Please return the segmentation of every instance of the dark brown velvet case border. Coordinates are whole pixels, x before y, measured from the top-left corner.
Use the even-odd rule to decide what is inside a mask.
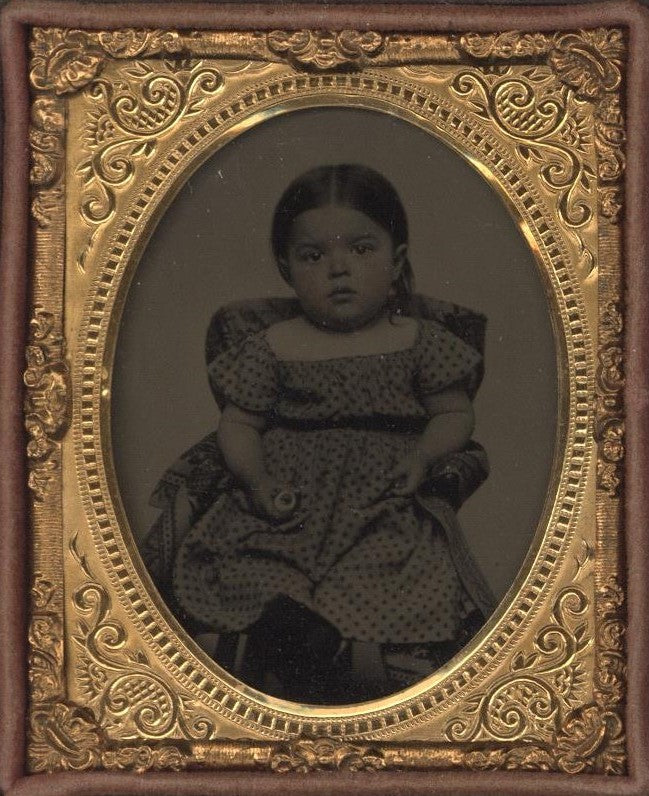
[[[4,168],[0,285],[0,789],[11,796],[81,794],[153,794],[157,796],[287,794],[330,794],[386,796],[501,794],[515,796],[523,794],[585,794],[643,796],[649,793],[649,207],[649,12],[634,2],[557,6],[375,5],[279,4],[182,4],[182,28],[292,28],[301,27],[412,30],[434,30],[573,29],[603,25],[627,27],[630,41],[627,105],[628,132],[627,203],[625,248],[627,417],[626,540],[628,555],[628,703],[626,720],[630,775],[621,777],[504,772],[466,772],[284,775],[235,772],[160,774],[82,773],[24,776],[24,752],[26,701],[27,508],[22,415],[22,387],[28,287],[28,90],[26,42],[30,26],[110,27],[178,27],[177,3],[142,3],[95,5],[38,1],[9,3],[2,12],[2,54],[5,103]]]

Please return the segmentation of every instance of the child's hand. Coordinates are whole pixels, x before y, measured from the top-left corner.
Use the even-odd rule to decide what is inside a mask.
[[[389,490],[389,494],[399,496],[406,496],[414,494],[424,479],[428,468],[427,460],[419,451],[415,451],[402,458],[395,466],[390,473],[390,478],[392,482],[392,486]]]
[[[298,499],[296,490],[290,485],[281,483],[269,475],[261,479],[249,489],[249,495],[255,510],[259,515],[276,522],[288,520],[294,513],[297,507]]]

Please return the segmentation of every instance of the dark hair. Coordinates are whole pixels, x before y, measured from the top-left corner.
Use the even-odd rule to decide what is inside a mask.
[[[281,265],[281,260],[286,258],[292,227],[297,217],[304,212],[329,205],[342,205],[362,212],[390,234],[394,248],[408,243],[408,223],[404,208],[395,189],[387,179],[372,168],[355,164],[341,164],[314,168],[294,180],[284,192],[276,207],[272,225],[271,240],[272,250],[284,279],[288,281],[288,277]],[[390,312],[403,313],[407,311],[413,291],[414,278],[410,262],[406,256],[400,276],[394,282],[395,293]]]

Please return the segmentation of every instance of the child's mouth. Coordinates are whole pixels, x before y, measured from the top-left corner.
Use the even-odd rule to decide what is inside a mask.
[[[350,288],[344,287],[336,288],[329,293],[329,298],[333,301],[346,301],[351,299],[356,295],[356,291]]]

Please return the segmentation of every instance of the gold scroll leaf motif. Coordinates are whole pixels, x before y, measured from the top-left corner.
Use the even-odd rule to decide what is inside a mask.
[[[42,500],[57,464],[55,454],[60,446],[60,440],[69,425],[69,369],[63,358],[63,341],[61,332],[55,328],[54,316],[37,307],[35,314],[30,323],[29,343],[26,350],[27,367],[23,377],[26,388],[25,405],[25,425],[28,435],[27,453],[29,468],[29,486],[38,500]]]
[[[223,87],[223,77],[216,70],[203,67],[202,62],[178,59],[164,61],[154,66],[144,61],[137,61],[122,70],[116,80],[97,78],[85,90],[98,106],[89,115],[84,134],[84,143],[91,156],[77,167],[77,173],[82,176],[84,187],[81,202],[81,215],[89,225],[98,225],[110,217],[115,207],[117,191],[124,188],[134,177],[136,160],[150,158],[156,151],[158,138],[181,120],[191,118],[199,112],[206,97],[216,93]]]
[[[599,196],[601,214],[615,222],[621,210],[621,180],[625,166],[624,148],[626,137],[618,90],[621,83],[621,66],[625,47],[622,32],[618,30],[597,29],[576,34],[559,35],[555,37],[555,45],[549,55],[549,62],[559,78],[574,90],[577,99],[594,103],[595,109],[595,143],[598,159],[598,174],[601,184]]]
[[[126,29],[115,31],[94,32],[82,30],[55,28],[34,28],[31,43],[32,54],[30,80],[35,89],[42,91],[50,91],[60,95],[76,92],[90,83],[102,70],[108,58],[130,58],[163,53],[178,53],[182,47],[179,34],[173,31]]]
[[[624,604],[624,591],[616,578],[612,577],[598,589],[598,608],[601,616],[597,628],[597,650],[598,666],[595,671],[595,681],[596,685],[595,696],[598,704],[607,709],[615,709],[623,703],[625,698],[626,666],[624,652],[625,646],[624,642],[626,630]]]
[[[363,69],[368,63],[370,58],[377,55],[385,46],[385,36],[373,31],[362,32],[351,30],[336,31],[318,30],[308,30],[288,31],[276,30],[267,34],[267,45],[270,52],[283,57],[295,68],[325,70],[341,67]]]
[[[472,69],[462,71],[453,80],[452,89],[455,94],[469,101],[471,110],[480,117],[496,124],[500,132],[517,143],[516,154],[528,168],[537,167],[543,184],[559,196],[558,209],[561,220],[571,229],[583,227],[592,219],[593,212],[586,198],[595,177],[594,171],[584,160],[583,155],[589,142],[583,127],[584,117],[578,114],[571,116],[569,89],[562,87],[558,91],[553,73],[548,68],[534,67],[525,71],[522,76],[496,76]]]
[[[624,774],[626,764],[625,741],[622,719],[625,679],[623,590],[614,578],[597,590],[596,652],[597,660],[594,702],[578,706],[586,677],[577,659],[592,643],[584,623],[574,627],[574,621],[584,614],[588,606],[586,595],[579,589],[571,587],[563,590],[557,599],[553,612],[555,623],[542,628],[535,640],[534,650],[529,653],[520,652],[514,658],[510,673],[496,682],[489,692],[475,698],[463,716],[452,720],[446,727],[447,739],[455,741],[493,741],[522,740],[524,745],[514,748],[522,756],[528,749],[527,766],[570,773]],[[499,763],[498,767],[509,767],[510,760]]]
[[[576,101],[593,103],[595,112],[595,146],[597,157],[599,208],[602,215],[613,222],[618,222],[621,209],[621,181],[625,165],[624,146],[625,142],[624,121],[618,94],[625,43],[621,29],[600,29],[548,36],[541,34],[526,34],[514,31],[497,34],[467,34],[458,38],[458,47],[472,57],[481,60],[536,58],[545,62],[552,72],[569,92],[554,107],[528,83],[510,88],[510,97],[503,86],[498,86],[499,97],[495,96],[495,87],[482,84],[481,89],[488,107],[497,109],[492,116],[504,133],[514,138],[534,137],[534,125],[538,125],[541,140],[548,155],[554,152],[555,164],[545,172],[544,179],[550,189],[563,190],[560,211],[568,225],[579,226],[588,221],[586,208],[578,203],[574,206],[572,196],[580,184],[587,190],[593,176],[571,157],[571,148],[583,138],[583,117],[577,112],[572,115],[566,113],[569,98],[574,97]],[[547,140],[555,133],[561,133],[567,148]],[[465,85],[464,94],[470,93],[469,86]]]
[[[129,647],[125,628],[110,616],[110,600],[107,589],[91,580],[76,590],[73,596],[73,605],[82,617],[78,624],[78,632],[72,637],[80,651],[77,664],[77,679],[88,706],[93,708],[99,726],[112,738],[126,740],[144,736],[150,739],[161,739],[179,732],[185,739],[204,740],[212,738],[215,732],[213,723],[202,717],[193,715],[191,699],[168,686],[149,664],[147,656],[141,649]],[[70,551],[85,573],[89,572],[85,561],[79,557],[75,535],[70,546]]]
[[[464,716],[453,718],[444,731],[449,740],[459,742],[482,740],[512,741],[521,739],[549,743],[559,727],[562,710],[579,701],[584,681],[584,673],[579,658],[592,643],[587,624],[582,622],[575,626],[575,622],[586,613],[589,602],[584,592],[570,586],[559,593],[553,609],[553,623],[542,628],[534,640],[534,649],[528,653],[521,651],[513,657],[510,673],[498,679],[489,692],[468,700],[469,705]]]
[[[85,769],[101,767],[108,769],[129,769],[137,771],[172,769],[177,770],[183,767],[186,758],[177,747],[167,745],[153,748],[149,745],[112,749],[103,729],[99,724],[93,711],[64,698],[63,669],[63,628],[55,603],[60,602],[61,590],[40,573],[35,573],[31,593],[32,612],[29,629],[30,730],[27,754],[29,770],[35,773]]]
[[[624,436],[623,401],[622,390],[624,383],[623,365],[624,357],[621,337],[623,329],[623,323],[620,302],[612,301],[605,306],[602,317],[596,376],[598,389],[597,423],[595,430],[595,438],[599,446],[599,454],[597,466],[597,484],[611,496],[618,496],[622,481],[622,473],[624,454]]]
[[[99,724],[113,738],[130,739],[141,737],[162,738],[179,731],[186,739],[206,740],[214,736],[214,725],[205,718],[191,716],[191,700],[171,689],[149,664],[147,657],[141,650],[128,650],[126,633],[123,627],[109,617],[109,599],[106,591],[100,584],[90,582],[78,589],[74,595],[74,605],[81,614],[90,615],[90,623],[81,620],[78,627],[79,631],[73,638],[82,651],[77,664],[77,678],[88,704],[93,707]]]
[[[32,604],[32,614],[29,627],[29,674],[31,707],[30,716],[30,731],[27,755],[30,772],[49,772],[61,770],[81,770],[95,765],[99,754],[98,747],[103,740],[103,736],[94,719],[92,712],[64,699],[64,688],[62,675],[63,661],[63,634],[60,613],[56,609],[55,603],[60,599],[60,587],[55,585],[40,573],[35,573],[31,592]]]

